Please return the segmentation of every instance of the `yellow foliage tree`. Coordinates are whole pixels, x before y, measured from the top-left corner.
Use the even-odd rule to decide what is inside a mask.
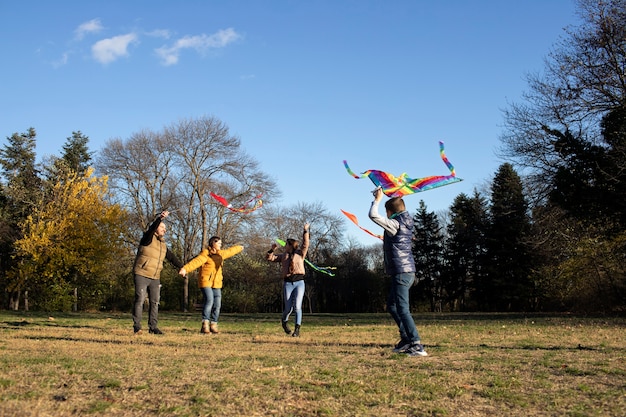
[[[123,241],[125,219],[126,213],[119,205],[107,203],[106,197],[108,192],[108,177],[97,177],[93,175],[93,169],[88,169],[84,175],[72,174],[52,185],[49,193],[42,204],[35,208],[21,225],[23,237],[16,242],[17,255],[23,259],[21,277],[26,270],[29,275],[23,283],[24,289],[32,288],[40,293],[54,289],[57,297],[61,287],[63,293],[72,288],[77,288],[83,302],[83,307],[95,307],[106,290],[120,260],[129,256]]]

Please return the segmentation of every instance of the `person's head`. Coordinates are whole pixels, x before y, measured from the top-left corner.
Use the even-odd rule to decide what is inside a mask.
[[[286,240],[286,248],[287,252],[292,252],[298,249],[299,245],[299,242],[296,240],[291,238]]]
[[[155,232],[155,234],[159,239],[164,237],[165,234],[167,229],[165,224],[162,221],[158,226]]]
[[[405,204],[402,198],[400,197],[393,197],[385,202],[385,206],[387,213],[387,217],[389,217],[395,214],[402,212],[406,210]]]
[[[216,252],[220,250],[221,249],[222,241],[220,237],[216,236],[212,236],[209,240],[208,244],[208,248],[210,252]]]

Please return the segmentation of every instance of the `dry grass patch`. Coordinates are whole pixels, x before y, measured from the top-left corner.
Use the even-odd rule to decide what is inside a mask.
[[[619,416],[626,408],[625,318],[586,318],[563,316],[416,314],[418,327],[430,356],[423,358],[412,358],[390,352],[398,332],[388,315],[305,315],[301,338],[288,337],[282,333],[278,315],[223,315],[219,335],[200,335],[198,314],[162,314],[160,326],[166,335],[133,335],[130,314],[66,314],[53,317],[34,313],[0,312],[0,416],[58,416],[81,415],[134,416],[150,415],[177,416],[469,416],[499,415],[518,416]]]

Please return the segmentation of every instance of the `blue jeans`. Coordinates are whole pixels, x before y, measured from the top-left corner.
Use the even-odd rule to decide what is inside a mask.
[[[420,340],[418,332],[410,312],[409,291],[415,279],[415,273],[402,273],[393,276],[390,291],[388,296],[387,307],[389,312],[398,326],[401,339],[410,342],[419,342]]]
[[[149,310],[148,327],[152,330],[157,329],[158,323],[158,308],[160,300],[160,294],[161,284],[159,279],[152,279],[138,275],[134,275],[135,293],[133,315],[134,330],[137,331],[141,329],[141,323],[143,310],[143,306],[146,296],[149,298]]]
[[[202,319],[217,323],[219,318],[221,307],[221,301],[222,297],[221,292],[221,288],[203,287],[205,288],[201,288],[204,298],[204,304],[203,308]]]
[[[303,279],[298,281],[292,282],[284,281],[283,290],[285,306],[282,315],[282,321],[284,322],[288,321],[291,313],[295,312],[296,319],[295,323],[301,326],[302,318],[302,305],[305,289],[305,283]]]

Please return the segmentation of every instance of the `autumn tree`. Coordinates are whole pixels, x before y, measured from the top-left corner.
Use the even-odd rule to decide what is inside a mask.
[[[30,290],[31,298],[39,308],[49,310],[68,310],[73,302],[73,289],[77,289],[79,309],[99,309],[116,274],[117,259],[129,259],[130,255],[120,238],[123,234],[124,212],[119,205],[107,203],[107,177],[95,177],[89,168],[82,177],[76,173],[52,186],[51,197],[37,205],[20,225],[24,235],[14,243],[20,263],[10,274],[14,287]]]

